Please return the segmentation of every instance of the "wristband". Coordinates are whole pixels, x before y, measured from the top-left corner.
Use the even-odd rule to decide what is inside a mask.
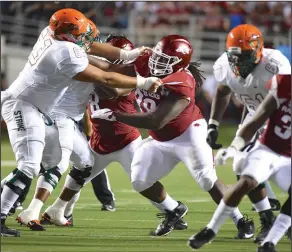
[[[238,136],[236,136],[233,140],[230,146],[230,147],[234,147],[236,150],[240,150],[241,149],[246,145],[245,141],[242,137]]]
[[[209,119],[208,125],[209,123],[209,125],[212,124],[216,125],[218,128],[220,123],[216,120],[214,119]]]
[[[144,86],[146,81],[146,78],[143,77],[139,75],[137,75],[137,88],[142,89],[143,89]]]
[[[133,60],[137,58],[140,54],[140,50],[141,49],[137,48],[129,51],[122,49],[120,51],[120,59],[127,61],[129,60]]]

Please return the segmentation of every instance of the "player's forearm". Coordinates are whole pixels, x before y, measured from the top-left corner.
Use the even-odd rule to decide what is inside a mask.
[[[151,113],[131,114],[129,114],[117,112],[113,114],[115,115],[117,121],[124,123],[137,128],[151,129],[153,130],[161,128],[161,123],[153,118],[153,114]]]
[[[217,120],[215,121],[220,122],[223,116],[230,101],[231,97],[231,91],[229,92],[223,92],[217,88],[212,104],[211,108],[210,119]]]
[[[105,43],[95,42],[94,42],[88,52],[88,54],[91,54],[97,56],[106,58],[112,60],[120,59],[120,53],[121,49],[110,45]]]
[[[99,88],[111,97],[116,98],[120,96],[124,96],[129,94],[133,89],[129,89],[115,88],[111,88],[106,86],[100,85]]]

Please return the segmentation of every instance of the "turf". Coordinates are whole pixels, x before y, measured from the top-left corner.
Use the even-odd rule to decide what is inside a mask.
[[[62,228],[49,226],[45,232],[33,232],[24,226],[20,226],[14,221],[15,216],[8,218],[7,225],[12,228],[18,228],[21,232],[21,238],[2,238],[1,251],[6,252],[61,252],[66,251],[71,252],[75,251],[84,252],[98,251],[103,252],[109,251],[116,252],[154,252],[173,251],[177,252],[190,251],[186,244],[189,237],[205,226],[212,216],[216,206],[211,200],[207,193],[203,192],[193,180],[184,165],[180,164],[172,171],[170,175],[162,180],[170,195],[186,204],[190,210],[185,218],[189,225],[189,229],[184,231],[175,231],[166,237],[153,238],[148,235],[159,223],[155,215],[157,211],[144,198],[133,191],[126,175],[118,163],[113,163],[107,169],[116,200],[116,212],[100,212],[100,204],[94,196],[90,183],[83,188],[80,199],[74,212],[74,228]],[[215,242],[201,249],[202,252],[251,252],[256,251],[256,245],[250,240],[235,240],[236,228],[232,221],[228,219],[220,231]],[[1,147],[2,177],[8,174],[16,166],[6,161],[13,161],[14,157],[5,133],[2,137]],[[218,176],[227,184],[232,184],[236,181],[231,168],[231,161],[226,166],[217,168]],[[250,211],[251,205],[246,197],[240,206],[241,211],[254,219],[257,227],[259,227],[258,217],[255,213]],[[226,146],[230,141],[236,130],[232,127],[223,127],[221,131],[221,139]],[[284,237],[277,246],[279,252],[290,252],[290,243]],[[35,187],[35,179],[24,206],[28,206]],[[278,198],[283,202],[287,195],[274,187]],[[59,187],[45,205],[43,210],[55,199],[60,191]]]

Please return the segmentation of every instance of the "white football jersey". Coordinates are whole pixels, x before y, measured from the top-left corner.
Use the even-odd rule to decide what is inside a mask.
[[[80,81],[74,81],[68,88],[65,93],[50,113],[50,117],[53,119],[66,116],[78,121],[82,119],[88,103],[90,98],[90,94],[94,92],[94,86],[93,84],[78,82]]]
[[[253,114],[268,92],[266,87],[268,80],[272,78],[276,74],[291,74],[291,67],[289,61],[280,51],[272,49],[265,49],[264,47],[263,52],[262,59],[252,72],[245,79],[240,76],[236,76],[230,67],[226,53],[224,53],[218,58],[213,67],[213,72],[216,79],[220,84],[227,85],[235,94],[236,98],[240,100],[244,104],[245,104],[250,114]]]
[[[51,111],[65,92],[67,88],[72,82],[72,77],[84,70],[89,64],[87,56],[84,50],[75,44],[70,42],[56,40],[52,38],[50,28],[46,27],[41,33],[28,58],[28,60],[23,70],[9,88],[9,92],[11,93],[13,98],[27,101],[39,109],[42,113],[47,113]]]

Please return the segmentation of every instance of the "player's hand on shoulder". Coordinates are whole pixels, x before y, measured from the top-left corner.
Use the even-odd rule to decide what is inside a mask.
[[[116,121],[116,119],[114,115],[112,110],[108,109],[102,109],[95,111],[91,114],[91,118],[96,119],[100,119],[110,121]]]
[[[144,46],[138,48],[140,51],[140,55],[147,54],[152,52],[152,48]]]
[[[218,134],[218,126],[217,126],[214,124],[209,124],[208,127],[207,135],[207,139],[206,140],[209,145],[211,148],[216,150],[222,148],[222,147],[224,145],[220,144],[215,143],[217,142]]]
[[[215,158],[215,163],[216,167],[218,164],[219,166],[224,165],[229,158],[233,158],[236,152],[236,149],[233,147],[229,147],[226,149],[224,148],[219,150],[216,155]]]

